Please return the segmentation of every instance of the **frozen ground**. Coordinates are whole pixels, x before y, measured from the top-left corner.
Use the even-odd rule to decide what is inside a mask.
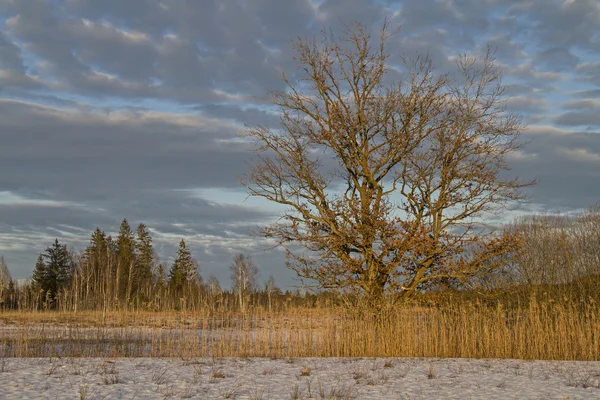
[[[256,359],[174,359],[126,358],[112,359],[68,358],[0,358],[0,399],[178,399],[182,398],[209,399],[225,398],[242,399],[481,399],[600,399],[600,362],[564,362],[550,361],[442,359],[338,359],[334,358]]]

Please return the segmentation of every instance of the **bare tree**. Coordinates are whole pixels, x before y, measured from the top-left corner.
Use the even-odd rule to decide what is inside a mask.
[[[596,206],[576,214],[566,215],[558,215],[554,214],[525,216],[514,221],[507,229],[522,238],[522,245],[511,256],[510,260],[513,267],[513,273],[517,282],[531,287],[540,285],[549,286],[563,285],[569,292],[580,286],[581,282],[589,283],[594,280],[598,286],[600,275],[600,249],[598,245],[600,241],[600,208]]]
[[[207,297],[211,311],[215,311],[219,303],[222,303],[222,299],[223,293],[218,280],[212,273],[208,278],[207,285]]]
[[[10,284],[12,280],[8,267],[5,261],[3,256],[0,256],[0,306],[2,306],[4,302],[5,294],[8,290]]]
[[[8,282],[9,283],[11,279],[11,275],[3,256],[0,256],[0,287],[8,286]]]
[[[268,100],[280,111],[280,128],[274,131],[264,126],[248,128],[245,136],[255,141],[259,160],[241,180],[249,193],[289,207],[279,221],[264,228],[261,233],[281,244],[296,243],[305,248],[306,252],[287,251],[288,266],[302,278],[314,280],[318,287],[357,290],[378,305],[386,290],[404,297],[427,284],[442,279],[463,280],[494,266],[489,260],[508,251],[516,242],[510,234],[498,235],[483,227],[481,217],[523,197],[519,189],[528,184],[515,179],[505,179],[505,155],[519,148],[518,138],[522,127],[517,118],[506,111],[503,100],[505,88],[491,51],[480,61],[465,55],[458,57],[456,65],[460,78],[436,73],[429,57],[403,58],[403,80],[391,85],[385,78],[389,70],[386,42],[390,35],[386,21],[375,44],[364,25],[354,24],[341,40],[324,31],[321,40],[298,40],[294,43],[303,78],[297,81],[283,74],[286,91],[271,91]]]
[[[258,273],[258,269],[252,260],[251,256],[247,256],[242,253],[238,253],[234,258],[234,262],[230,265],[232,284],[232,289],[235,295],[237,296],[239,305],[241,311],[245,312],[247,308],[249,295],[255,288]]]
[[[272,309],[272,295],[276,292],[277,288],[276,286],[275,279],[271,274],[265,284],[265,293],[267,294],[268,302],[268,308],[270,312]]]

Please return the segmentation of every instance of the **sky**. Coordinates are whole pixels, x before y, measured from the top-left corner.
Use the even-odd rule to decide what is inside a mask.
[[[281,71],[292,74],[298,71],[290,41],[296,38],[313,38],[325,26],[338,33],[342,23],[361,22],[376,32],[386,15],[401,30],[387,42],[392,56],[428,53],[440,72],[451,68],[458,53],[481,55],[489,44],[493,46],[507,86],[507,107],[518,114],[527,126],[522,137],[527,146],[508,158],[513,174],[526,180],[536,178],[540,183],[526,192],[531,198],[518,212],[571,212],[600,202],[600,3],[596,0],[235,0],[223,1],[161,0],[0,0],[0,245],[0,249],[14,278],[29,277],[38,255],[57,238],[76,250],[83,250],[96,226],[114,235],[124,217],[134,226],[142,222],[149,227],[159,256],[168,263],[173,260],[178,242],[185,238],[205,277],[213,273],[226,288],[229,284],[228,266],[237,252],[253,255],[265,281],[271,273],[280,287],[296,285],[293,274],[285,268],[283,251],[248,233],[276,218],[281,208],[247,197],[239,181],[254,155],[239,137],[247,125],[279,126],[277,113],[260,99],[269,89],[282,90]]]

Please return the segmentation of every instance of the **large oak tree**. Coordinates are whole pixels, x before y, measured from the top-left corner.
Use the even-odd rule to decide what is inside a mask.
[[[417,289],[442,279],[462,282],[492,267],[494,259],[510,250],[515,242],[510,235],[499,235],[486,228],[481,217],[523,198],[519,189],[528,184],[507,176],[506,155],[519,148],[520,121],[505,108],[501,74],[490,51],[480,60],[463,54],[457,57],[455,73],[438,73],[427,56],[401,57],[402,62],[393,66],[386,46],[391,36],[386,22],[377,39],[373,39],[365,26],[358,24],[349,27],[341,39],[325,31],[320,39],[295,41],[296,60],[300,65],[301,78],[296,80],[283,73],[286,90],[270,92],[268,99],[280,112],[280,127],[273,129],[265,126],[249,127],[246,136],[254,140],[259,159],[242,180],[250,194],[289,207],[280,220],[264,228],[261,234],[282,244],[293,243],[308,250],[304,252],[287,250],[288,264],[300,277],[314,280],[318,287],[357,290],[366,295],[369,304],[378,304],[386,292],[407,297]],[[397,82],[392,84],[389,73],[392,68],[400,74]]]

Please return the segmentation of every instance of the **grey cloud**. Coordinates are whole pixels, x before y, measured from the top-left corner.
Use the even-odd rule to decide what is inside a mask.
[[[88,72],[89,68],[76,58],[73,52],[74,45],[78,42],[75,38],[69,34],[68,27],[71,21],[67,20],[61,20],[50,2],[39,0],[33,0],[26,5],[19,2],[18,14],[7,21],[6,25],[10,33],[25,42],[25,49],[43,58],[47,63],[46,68],[57,76],[67,76],[71,74],[78,74]]]
[[[75,49],[78,58],[84,63],[102,71],[114,74],[123,79],[150,83],[153,75],[154,65],[157,54],[152,38],[147,36],[143,33],[134,32],[132,33],[121,31],[115,27],[104,23],[86,20],[81,20],[70,24],[67,29],[70,36],[78,38],[79,44]]]
[[[67,99],[51,94],[39,93],[37,90],[33,91],[29,88],[23,87],[13,88],[15,87],[5,87],[1,89],[3,95],[12,99],[19,99],[25,101],[29,101],[34,103],[45,104],[58,107],[66,107],[84,109],[92,109],[90,105]],[[34,89],[41,89],[46,87],[37,85]]]
[[[522,114],[526,117],[531,113],[545,113],[548,109],[546,102],[543,98],[539,97],[527,96],[519,96],[517,97],[512,97],[508,98],[506,104],[509,110],[518,113]]]
[[[124,28],[101,20],[98,16],[116,14],[124,18],[133,10],[108,3],[105,13],[99,11],[93,19],[90,3],[76,2],[71,6],[89,20],[60,15],[46,2],[38,1],[31,7],[21,7],[8,24],[11,34],[23,41],[27,50],[46,61],[40,68],[46,78],[58,79],[69,90],[89,95],[103,93],[108,96],[170,98],[188,102],[210,101],[212,92],[217,87],[233,93],[239,92],[254,94],[261,88],[281,85],[274,71],[280,63],[278,50],[262,44],[260,40],[275,43],[275,39],[269,39],[257,14],[245,9],[241,4],[232,3],[214,10],[216,15],[210,16],[205,3],[173,3],[173,10],[166,10],[157,3],[152,3],[158,7],[152,14],[171,13],[171,22],[166,19],[160,33],[133,17]],[[297,19],[304,14],[308,20],[309,14],[293,8],[288,10],[287,20]],[[101,75],[111,73],[114,77]],[[226,29],[229,25],[237,29]],[[45,29],[52,33],[46,35]],[[297,23],[291,26],[302,26]]]
[[[597,6],[597,0],[582,0],[565,2],[559,1],[532,0],[524,2],[516,2],[509,10],[509,14],[518,19],[522,25],[534,23],[535,31],[529,29],[530,37],[542,46],[552,45],[557,47],[570,48],[574,46],[591,50],[598,50],[600,44],[595,34],[600,26],[600,11]]]
[[[545,70],[559,72],[570,71],[577,66],[579,62],[579,58],[572,54],[571,51],[565,48],[557,47],[553,47],[549,49],[539,53],[534,57],[534,65],[541,65]]]
[[[587,127],[590,132],[562,132],[554,127],[545,132],[525,133],[530,143],[510,161],[516,174],[525,178],[540,177],[540,184],[531,190],[534,203],[540,207],[575,208],[596,203],[600,194],[590,182],[599,180],[595,158],[600,153],[596,99],[600,94],[600,64],[587,54],[598,54],[600,21],[595,0],[562,1],[554,0],[371,1],[313,0],[283,1],[275,0],[189,1],[129,0],[34,0],[0,2],[0,11],[6,19],[0,41],[0,189],[35,201],[54,200],[62,206],[0,205],[0,246],[11,267],[20,269],[17,276],[29,274],[36,257],[25,250],[35,245],[34,254],[52,241],[60,224],[67,240],[83,247],[95,225],[114,234],[122,217],[147,224],[156,231],[155,242],[164,259],[170,258],[180,237],[188,238],[205,274],[216,273],[225,285],[228,280],[227,267],[235,251],[249,251],[265,269],[265,277],[273,271],[280,282],[291,282],[280,251],[264,252],[265,243],[244,233],[273,217],[271,210],[207,201],[179,189],[228,188],[240,191],[239,179],[252,155],[236,138],[244,124],[278,126],[278,116],[255,96],[263,96],[267,89],[283,89],[279,71],[283,70],[293,79],[300,77],[290,41],[296,37],[313,38],[325,24],[339,34],[342,22],[362,21],[377,31],[384,16],[391,15],[392,26],[402,28],[389,42],[391,65],[399,65],[399,54],[428,53],[440,72],[453,71],[453,56],[465,51],[480,56],[487,44],[495,48],[508,85],[508,106],[531,125]],[[401,79],[403,71],[393,71],[393,79]]]
[[[511,161],[512,173],[526,180],[538,177],[539,183],[528,191],[533,203],[555,210],[568,210],[584,208],[596,203],[600,197],[600,186],[591,183],[600,180],[600,160],[594,161],[593,154],[600,154],[600,132],[559,131],[554,129],[546,129],[541,128],[532,133],[524,133],[523,140],[528,143],[524,149],[524,158]]]
[[[273,128],[279,126],[279,117],[277,114],[253,107],[247,107],[243,108],[238,105],[222,104],[208,104],[203,106],[195,107],[195,109],[199,111],[204,115],[209,115],[214,117],[239,121],[250,126],[263,125]]]
[[[577,70],[580,74],[582,80],[593,83],[600,86],[600,62],[588,62],[580,64],[577,68]]]
[[[575,96],[580,97],[586,98],[595,97],[600,97],[600,89],[597,89],[593,90],[588,90],[576,91],[574,94]]]
[[[204,186],[223,187],[239,186],[237,177],[242,174],[248,154],[243,145],[220,141],[235,138],[241,127],[230,123],[217,123],[217,120],[197,117],[192,122],[200,125],[185,126],[175,120],[170,122],[163,117],[147,118],[142,114],[128,113],[118,117],[91,112],[87,113],[73,110],[66,114],[57,109],[52,109],[21,103],[0,101],[0,113],[5,116],[2,121],[4,145],[0,147],[0,166],[11,169],[11,174],[0,175],[0,183],[25,186],[53,188],[77,199],[85,197],[86,193],[104,192],[111,193],[111,188],[130,185],[133,181],[137,187],[150,188],[158,184],[165,188],[200,187]],[[96,182],[88,187],[73,184],[81,181]]]
[[[267,44],[276,46],[280,46],[287,41],[286,39],[294,36],[303,35],[309,32],[313,32],[317,22],[315,19],[315,12],[310,0],[301,0],[287,3],[277,0],[261,0],[252,2],[256,15],[260,16],[263,34],[268,38]]]
[[[542,89],[548,91],[552,91],[557,89],[556,85],[566,78],[563,74],[555,72],[546,71],[531,63],[524,63],[510,68],[506,68],[506,70],[510,75],[521,79],[527,82],[528,85],[536,89]]]
[[[333,26],[339,29],[343,23],[350,24],[356,21],[371,25],[381,20],[384,15],[385,11],[371,2],[367,2],[359,0],[323,0],[319,6],[319,11],[324,18],[327,25]]]
[[[502,62],[513,63],[518,62],[526,57],[522,44],[518,43],[513,40],[511,40],[509,34],[505,33],[490,38],[487,43],[494,52],[498,60]]]
[[[0,206],[0,217],[2,221],[3,229],[3,233],[8,228],[14,228],[16,231],[21,230],[35,231],[38,235],[43,234],[48,236],[57,235],[54,229],[60,225],[68,225],[91,228],[97,224],[102,225],[113,221],[109,218],[78,205],[57,205],[53,206],[9,204],[9,205],[4,204]]]
[[[586,99],[569,101],[564,104],[564,108],[569,109],[590,109],[599,108],[600,110],[600,100],[595,98],[590,98]]]
[[[25,67],[21,55],[21,50],[4,32],[0,32],[0,69],[8,69],[13,71],[17,71],[22,73],[25,72]]]
[[[171,28],[176,24],[178,20],[186,15],[186,2],[182,1],[173,1],[168,3],[168,5],[156,0],[130,0],[126,1],[114,0],[105,0],[101,2],[93,0],[72,0],[67,3],[67,11],[82,18],[93,19],[106,19],[115,21],[121,26],[125,26],[136,29],[142,29],[148,31],[155,37],[161,36],[167,29]],[[205,18],[198,22],[207,22],[212,11],[216,6],[216,1],[207,0],[202,2],[206,9]],[[194,17],[198,17],[202,15],[194,15]]]
[[[22,90],[31,90],[44,89],[45,85],[43,83],[36,80],[30,76],[14,71],[9,70],[7,71],[2,71],[0,74],[0,86],[1,84],[0,92],[6,95],[10,94],[12,92]]]
[[[211,69],[203,65],[201,60],[208,61],[212,55],[198,54],[198,47],[187,38],[165,38],[163,42],[163,57],[156,67],[156,76],[164,82],[166,82],[178,88],[188,88],[192,90],[197,90],[204,87],[211,86],[210,79],[211,75]]]
[[[506,92],[507,96],[513,96],[530,95],[534,94],[534,90],[531,86],[522,84],[507,84],[506,87]]]
[[[564,104],[564,108],[571,110],[575,110],[600,108],[600,99],[584,99],[582,100],[575,100],[569,101]]]
[[[556,117],[554,120],[557,125],[564,126],[585,126],[600,127],[600,107],[596,107],[596,110],[590,110],[578,112],[570,112],[564,113]]]

